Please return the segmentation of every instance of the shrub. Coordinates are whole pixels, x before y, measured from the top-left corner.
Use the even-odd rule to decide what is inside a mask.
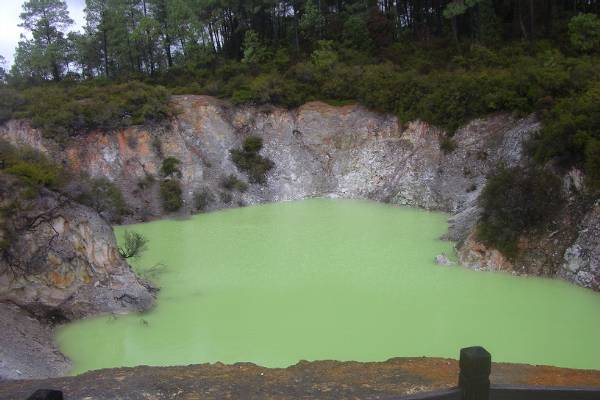
[[[23,99],[21,95],[16,90],[6,87],[0,86],[0,124],[12,118],[14,113],[23,103]]]
[[[230,192],[222,191],[219,193],[220,200],[224,203],[228,204],[232,202],[233,198]]]
[[[515,258],[518,253],[518,239],[525,231],[541,227],[550,221],[563,204],[560,179],[554,175],[539,169],[525,170],[521,168],[506,168],[500,167],[494,175],[489,178],[481,194],[480,201],[482,212],[477,231],[477,238],[487,244],[496,248],[509,258]]]
[[[171,212],[175,212],[181,209],[183,205],[182,192],[181,185],[179,181],[175,179],[165,180],[166,181],[161,182],[160,187],[160,192],[162,200],[163,208],[166,211]]]
[[[174,157],[169,157],[164,159],[161,166],[161,174],[165,177],[170,177],[175,176],[181,178],[182,174],[179,168],[181,161]]]
[[[554,158],[566,166],[582,164],[591,179],[600,181],[597,167],[600,161],[596,142],[600,140],[600,82],[594,82],[583,94],[575,94],[560,101],[553,107],[545,113],[543,118],[544,124],[540,134],[535,140],[533,144],[536,159],[542,163]]]
[[[155,179],[153,175],[146,173],[146,175],[142,178],[138,180],[137,185],[140,190],[145,190],[153,186],[156,180]]]
[[[55,190],[59,189],[65,184],[67,175],[65,171],[59,166],[50,161],[43,155],[33,149],[25,147],[18,149],[4,140],[0,140],[0,161],[3,165],[5,172],[16,177],[30,188],[35,190],[44,187]]]
[[[70,137],[96,129],[108,131],[129,126],[163,121],[172,114],[169,104],[169,94],[162,86],[152,86],[138,82],[132,81],[124,84],[99,85],[92,82],[73,86],[54,84],[49,84],[25,89],[22,93],[23,103],[18,106],[13,114],[18,117],[30,119],[33,126],[42,130],[44,136],[63,142]]]
[[[248,189],[248,185],[244,182],[238,179],[235,175],[232,174],[222,178],[220,184],[221,187],[229,191],[236,190],[240,192],[244,192]]]
[[[579,51],[584,52],[588,52],[600,49],[600,19],[597,15],[589,13],[584,13],[572,17],[568,25],[569,37],[572,46]]]
[[[40,187],[42,186],[51,188],[57,186],[59,178],[56,172],[50,168],[38,163],[34,163],[23,161],[19,161],[5,169],[5,172],[18,177],[23,182],[32,187]]]
[[[452,152],[457,148],[457,144],[456,143],[452,138],[445,136],[440,142],[440,149],[446,154],[448,154]]]
[[[121,256],[126,259],[129,258],[136,258],[140,257],[142,253],[146,251],[147,249],[148,240],[140,233],[126,230],[124,233],[123,241],[123,245],[118,247],[118,251]]]
[[[215,197],[211,191],[207,188],[204,188],[198,192],[194,194],[194,203],[196,210],[201,212],[206,210],[215,200]]]
[[[78,182],[78,187],[73,189],[76,193],[74,198],[79,202],[92,208],[97,212],[106,216],[112,221],[118,221],[120,217],[129,212],[127,205],[119,188],[105,177],[100,178],[82,179]]]
[[[587,173],[589,178],[592,183],[592,186],[596,187],[600,186],[600,139],[593,138],[587,141],[585,147],[585,164]]]
[[[234,149],[230,150],[232,160],[239,170],[247,174],[251,183],[258,183],[262,184],[266,182],[266,174],[274,167],[274,163],[270,159],[260,156],[259,151],[263,148],[262,139],[258,137],[252,136],[245,139],[243,144],[242,149]]]

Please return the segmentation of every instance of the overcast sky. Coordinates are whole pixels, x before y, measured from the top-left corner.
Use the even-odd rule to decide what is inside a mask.
[[[19,16],[22,11],[21,6],[25,0],[0,0],[0,54],[6,58],[8,66],[12,65],[14,51],[20,38],[20,34],[25,32],[17,26],[20,22]],[[78,30],[85,22],[83,11],[85,7],[85,0],[66,0],[71,17],[76,23],[69,29],[74,30]]]

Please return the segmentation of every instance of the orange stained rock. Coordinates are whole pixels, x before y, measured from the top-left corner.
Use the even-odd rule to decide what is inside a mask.
[[[59,273],[53,270],[50,274],[50,279],[53,285],[57,287],[67,287],[71,285],[73,283],[74,277],[72,273],[62,274]]]

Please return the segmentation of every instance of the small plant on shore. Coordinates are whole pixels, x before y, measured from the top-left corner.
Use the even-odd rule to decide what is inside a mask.
[[[255,183],[264,184],[266,181],[266,175],[274,166],[273,161],[260,155],[259,153],[263,146],[263,142],[261,138],[256,136],[250,136],[244,140],[243,145],[241,149],[234,149],[230,150],[231,158],[234,163],[240,171],[244,172],[248,175],[250,183]]]
[[[118,247],[119,254],[125,259],[132,258],[137,258],[141,256],[147,249],[148,240],[141,234],[137,232],[131,231],[126,230],[124,234],[123,241],[123,245]]]

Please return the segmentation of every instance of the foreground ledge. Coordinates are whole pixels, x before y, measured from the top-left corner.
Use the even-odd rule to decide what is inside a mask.
[[[5,381],[0,383],[0,399],[23,400],[39,388],[63,390],[66,399],[72,400],[145,399],[327,399],[394,399],[399,396],[449,388],[456,386],[459,369],[458,360],[431,358],[395,358],[384,362],[347,362],[329,361],[301,362],[291,367],[270,369],[247,363],[225,365],[221,363],[171,367],[146,367],[108,369],[90,372],[79,376],[38,380]],[[600,371],[566,369],[554,367],[517,364],[492,363],[491,384],[569,387],[600,387]]]

